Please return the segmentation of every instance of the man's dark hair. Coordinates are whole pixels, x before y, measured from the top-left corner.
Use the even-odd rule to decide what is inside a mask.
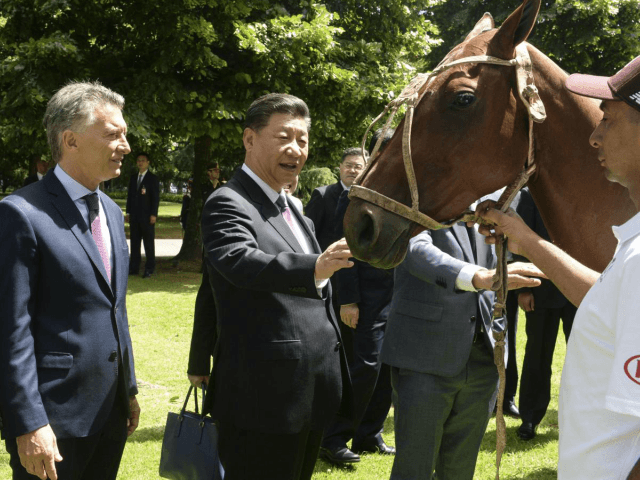
[[[152,160],[151,159],[150,155],[146,152],[139,152],[136,156],[136,161],[138,157],[143,156],[151,163]]]
[[[369,145],[369,152],[373,152],[376,144],[383,132],[383,127],[374,132]],[[380,147],[379,152],[383,150],[386,145],[391,139],[393,135],[395,130],[391,128],[389,128],[384,136]]]
[[[363,152],[361,148],[357,147],[352,147],[345,149],[342,154],[341,164],[342,163],[343,163],[346,158],[350,156],[363,156]],[[366,150],[364,150],[364,158],[365,164],[366,164],[369,158],[369,152]]]
[[[214,163],[209,163],[206,167],[207,172],[209,170],[218,168],[219,170],[219,163],[217,162],[212,162]]]
[[[255,100],[250,106],[247,113],[244,127],[258,132],[268,124],[271,116],[277,113],[290,115],[296,118],[304,118],[309,131],[312,124],[308,107],[304,101],[292,95],[276,93],[271,93],[262,96]]]

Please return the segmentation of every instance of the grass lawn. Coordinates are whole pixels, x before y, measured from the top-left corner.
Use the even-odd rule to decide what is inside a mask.
[[[182,227],[180,223],[180,218],[181,204],[170,202],[161,201],[159,207],[158,217],[155,229],[155,239],[181,239],[183,234]],[[122,199],[116,199],[115,201],[121,208],[124,213],[126,206],[126,200]],[[125,223],[125,232],[128,239],[129,237],[129,224]]]
[[[129,277],[127,306],[140,392],[138,397],[142,410],[140,427],[128,441],[118,478],[124,480],[142,480],[157,479],[162,438],[167,411],[179,411],[188,387],[186,372],[195,298],[200,281],[199,265],[184,263],[174,269],[169,258],[159,258],[156,276],[145,280],[137,276]],[[520,441],[515,434],[520,421],[507,418],[507,447],[502,460],[501,479],[551,480],[556,478],[558,429],[557,424],[557,395],[565,349],[563,336],[559,335],[556,347],[551,405],[539,428],[537,437],[529,442]],[[320,459],[316,465],[314,480],[369,480],[388,479],[393,459],[374,455],[365,455],[357,466],[347,469],[336,468]],[[475,476],[479,480],[495,479],[495,420],[491,419],[481,449]],[[182,238],[178,220],[180,204],[161,202],[156,238]],[[518,366],[522,365],[526,337],[524,314],[521,314],[518,336]],[[0,445],[0,479],[12,478],[3,441]],[[384,437],[388,444],[395,445],[392,410],[385,424]]]

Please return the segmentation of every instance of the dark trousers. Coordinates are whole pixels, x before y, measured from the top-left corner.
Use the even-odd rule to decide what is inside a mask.
[[[127,437],[127,414],[126,407],[116,400],[107,420],[102,429],[97,433],[88,437],[72,438],[57,438],[57,445],[63,461],[55,464],[59,480],[116,480],[120,463]],[[5,443],[6,449],[10,456],[10,465],[13,471],[13,480],[34,480],[39,478],[29,474],[19,461],[16,439],[6,439]]]
[[[285,434],[263,433],[255,431],[239,429],[228,422],[221,421],[219,432],[219,453],[222,464],[225,470],[224,480],[308,480],[312,477],[322,438],[322,431],[308,429],[296,434]]]
[[[389,480],[430,480],[435,470],[438,479],[449,480],[472,480],[481,443],[496,400],[498,376],[493,359],[493,353],[482,338],[474,343],[467,364],[460,373],[452,377],[447,377],[392,367],[391,373],[395,411],[394,417],[397,451]]]
[[[562,319],[565,340],[568,341],[577,308],[567,301],[562,308],[550,308],[536,307],[534,311],[526,313],[526,326],[527,340],[521,378],[519,408],[523,422],[530,422],[535,425],[539,424],[545,415],[550,401],[551,382],[553,357],[559,326],[560,319]]]
[[[334,448],[345,447],[347,442],[353,438],[353,445],[366,445],[377,444],[381,439],[380,435],[391,405],[392,392],[389,367],[381,364],[379,359],[387,320],[381,320],[372,321],[361,317],[356,329],[351,332],[353,344],[353,357],[350,361],[349,365],[354,395],[354,418],[352,419],[337,415],[326,431],[322,445],[326,448]]]
[[[507,296],[506,305],[506,316],[508,323],[508,329],[507,333],[508,341],[508,362],[506,368],[506,376],[504,400],[504,404],[514,402],[518,384],[518,372],[516,350],[516,338],[518,323],[518,291],[509,291]]]
[[[141,261],[141,242],[143,242],[146,256],[145,272],[154,273],[156,264],[155,259],[155,249],[154,245],[155,233],[155,225],[151,225],[148,218],[144,221],[139,221],[136,219],[131,219],[130,226],[130,234],[131,252],[129,268],[129,273],[138,273]]]

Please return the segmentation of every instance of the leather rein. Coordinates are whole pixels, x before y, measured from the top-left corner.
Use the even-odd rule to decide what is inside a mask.
[[[419,195],[412,157],[410,143],[414,110],[426,92],[428,86],[437,75],[454,67],[465,64],[480,63],[502,66],[512,66],[516,68],[517,88],[521,99],[528,110],[529,124],[529,144],[526,162],[522,170],[511,184],[507,185],[495,206],[499,210],[506,212],[516,195],[527,183],[536,168],[534,153],[535,149],[533,123],[542,123],[546,118],[546,111],[534,82],[532,63],[525,42],[516,47],[515,59],[507,60],[485,55],[467,57],[447,63],[442,62],[430,74],[418,74],[403,90],[399,96],[388,104],[383,111],[371,124],[365,133],[362,143],[363,152],[368,133],[379,120],[391,112],[371,155],[372,160],[351,187],[349,194],[349,198],[359,198],[431,230],[438,230],[450,227],[458,222],[475,222],[480,219],[471,210],[466,210],[457,218],[442,222],[438,222],[419,210]],[[376,161],[376,155],[385,136],[398,110],[402,105],[407,105],[403,134],[402,152],[406,175],[409,184],[412,204],[410,207],[388,197],[360,185]],[[503,317],[508,289],[507,285],[506,238],[503,237],[496,245],[497,266],[492,289],[497,292],[492,318],[492,334],[495,341],[494,354],[494,362],[497,366],[500,380],[497,403],[496,424],[496,479],[498,479],[501,459],[506,443],[506,426],[503,415],[503,403],[506,378],[504,360],[505,338],[508,325],[505,317],[505,328],[501,331],[494,328],[494,322]]]

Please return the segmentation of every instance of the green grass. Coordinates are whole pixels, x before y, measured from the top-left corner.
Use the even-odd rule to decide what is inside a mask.
[[[182,227],[180,223],[180,218],[181,204],[170,202],[161,201],[159,205],[158,217],[155,230],[155,239],[181,239],[183,234]],[[124,213],[126,206],[126,199],[115,199],[114,201],[119,205]],[[125,223],[125,232],[128,239],[129,237],[129,224]]]

